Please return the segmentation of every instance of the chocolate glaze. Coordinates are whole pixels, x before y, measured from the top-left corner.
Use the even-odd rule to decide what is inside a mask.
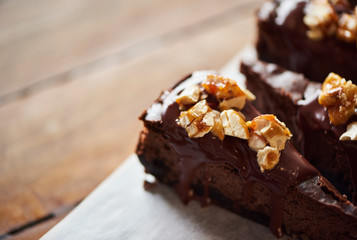
[[[314,81],[322,82],[330,71],[334,72],[350,80],[357,82],[357,49],[356,44],[343,42],[334,36],[318,41],[313,41],[306,36],[307,28],[303,22],[304,12],[305,6],[310,3],[310,0],[291,0],[287,1],[279,0],[265,3],[258,12],[258,36],[257,49],[259,58],[265,61],[275,63],[289,70],[302,73],[310,79]],[[339,14],[343,12],[351,13],[356,4],[355,0],[346,5],[337,5],[336,10]]]
[[[304,97],[304,92],[308,89],[310,89],[309,82],[302,74],[299,74],[288,71],[274,64],[266,63],[257,60],[251,61],[243,60],[240,69],[243,74],[247,76],[248,80],[246,83],[248,88],[258,96],[252,103],[263,113],[273,113],[287,125],[293,134],[292,141],[295,147],[301,146],[303,136],[296,120],[296,103]],[[259,96],[262,92],[265,96]]]
[[[351,178],[353,190],[351,199],[356,205],[357,201],[356,195],[357,193],[357,141],[339,141],[340,136],[346,131],[347,125],[351,122],[355,120],[355,118],[350,119],[348,123],[341,125],[335,126],[330,123],[327,110],[322,106],[318,103],[318,99],[316,98],[312,100],[312,101],[302,105],[300,105],[298,115],[299,122],[304,135],[304,139],[303,150],[302,154],[308,158],[309,160],[309,156],[313,154],[316,149],[311,149],[311,146],[315,146],[315,144],[311,144],[310,140],[314,139],[312,135],[319,131],[323,132],[326,134],[333,134],[336,140],[336,148],[340,149],[341,153],[346,158],[350,168],[351,172]]]
[[[345,150],[348,155],[349,159],[348,158],[351,169],[351,177],[353,185],[353,190],[354,190],[352,194],[352,200],[354,204],[357,204],[357,160],[356,155],[357,157],[357,145],[355,142],[351,141],[345,141],[341,143],[343,145]]]
[[[177,112],[177,106],[174,102],[177,95],[186,85],[199,82],[205,79],[205,74],[195,72],[189,79],[179,82],[172,90],[163,92],[151,107],[141,115],[140,119],[144,121],[144,128],[141,133],[136,152],[147,172],[155,176],[157,180],[175,188],[178,193],[182,192],[181,198],[186,197],[187,201],[193,198],[201,201],[204,206],[211,202],[257,222],[267,225],[271,221],[270,225],[276,235],[281,236],[281,230],[289,235],[298,236],[305,240],[306,236],[312,239],[357,239],[357,208],[344,197],[312,166],[307,163],[308,169],[296,169],[279,178],[275,179],[277,183],[272,183],[270,176],[274,177],[272,171],[284,171],[280,169],[276,169],[262,173],[257,168],[256,158],[250,159],[249,150],[246,145],[240,147],[237,141],[246,142],[237,138],[228,137],[222,142],[210,134],[203,136],[208,141],[218,141],[214,149],[200,149],[199,140],[189,139],[184,129],[179,130],[178,126],[172,125],[176,133],[167,133],[170,129],[165,128],[164,116],[168,113],[169,108]],[[181,156],[186,152],[178,152],[175,147],[177,141],[170,138],[179,136],[178,141],[180,150],[186,151],[184,144],[190,145],[194,142],[197,151],[204,151],[201,156],[207,159],[184,157],[184,162]],[[281,159],[305,161],[289,143],[284,151]],[[229,151],[221,153],[225,146],[224,141],[230,138],[238,144],[238,148],[231,155]],[[245,166],[253,166],[258,179],[249,176]],[[221,157],[223,153],[229,156],[222,161],[218,161],[216,155]],[[256,113],[255,109],[248,104],[249,109],[245,109],[246,116],[250,110]],[[216,103],[210,97],[211,107],[215,108]],[[239,156],[249,157],[241,160]],[[312,178],[307,177],[311,171]],[[227,146],[233,149],[237,146]],[[185,170],[185,176],[180,175]],[[237,162],[238,167],[232,164]],[[307,173],[305,176],[298,173]],[[249,115],[251,119],[255,114]],[[281,220],[283,224],[283,230],[281,226]],[[306,176],[307,180],[303,180]]]
[[[278,115],[287,125],[292,131],[295,138],[295,147],[311,162],[319,169],[326,178],[333,182],[337,189],[348,196],[349,199],[356,203],[357,169],[356,159],[357,155],[357,141],[339,141],[339,137],[346,131],[346,128],[349,123],[357,120],[357,117],[353,117],[345,125],[334,126],[330,124],[328,114],[326,109],[318,103],[317,95],[319,95],[321,84],[312,82],[305,78],[300,74],[294,73],[286,70],[276,65],[255,60],[256,61],[244,61],[241,65],[241,72],[247,76],[247,85],[250,90],[257,94],[257,98],[254,102],[255,106],[265,113],[270,112]],[[264,96],[258,95],[264,92]],[[266,101],[267,95],[270,101]],[[326,166],[327,163],[332,166]]]
[[[286,147],[281,153],[280,160],[278,164],[272,170],[268,170],[262,173],[257,163],[256,152],[250,149],[246,140],[228,136],[222,141],[216,137],[209,133],[200,138],[189,138],[185,129],[177,125],[176,121],[179,117],[180,111],[174,100],[182,88],[181,84],[187,84],[186,81],[178,85],[169,93],[165,95],[165,99],[160,103],[161,108],[155,108],[155,111],[161,112],[161,120],[164,130],[164,136],[171,147],[173,147],[180,157],[179,165],[181,170],[180,179],[175,189],[183,202],[186,203],[195,197],[193,193],[191,185],[197,169],[206,163],[228,163],[234,167],[238,172],[241,178],[245,183],[244,195],[249,197],[251,190],[251,182],[258,182],[269,188],[272,194],[272,208],[270,220],[270,230],[277,236],[282,236],[282,219],[284,203],[284,194],[289,186],[293,186],[313,177],[319,175],[318,171],[303,158],[295,149],[290,142],[287,142]],[[260,113],[248,102],[242,112],[249,121]],[[208,195],[209,176],[207,176],[205,183],[205,193],[203,199],[200,199],[203,205],[209,202]],[[187,81],[197,83],[205,78],[198,79],[204,75],[195,74]],[[217,103],[211,98],[206,99],[211,107],[217,106]],[[148,111],[148,115],[156,115]]]

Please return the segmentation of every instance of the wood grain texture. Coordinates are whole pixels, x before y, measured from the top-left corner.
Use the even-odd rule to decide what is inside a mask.
[[[134,151],[141,125],[137,118],[143,109],[147,108],[162,90],[169,87],[186,74],[199,69],[218,69],[245,45],[253,42],[255,33],[254,11],[262,1],[190,1],[169,1],[153,0],[140,4],[136,1],[91,1],[65,1],[53,5],[44,0],[42,7],[26,13],[26,6],[21,6],[18,14],[10,15],[16,4],[6,0],[0,7],[0,70],[5,72],[0,78],[0,95],[14,91],[19,92],[42,78],[44,82],[56,82],[43,88],[38,85],[30,96],[13,99],[0,106],[0,237],[8,232],[54,213],[60,209],[69,208],[80,201],[127,157]],[[126,7],[116,13],[114,5],[119,3]],[[20,56],[11,56],[11,49],[19,52]],[[34,19],[44,18],[36,24],[30,21]],[[100,18],[90,17],[100,13]],[[51,220],[47,227],[56,222]],[[46,10],[53,12],[52,17]],[[113,28],[119,29],[113,34]],[[48,39],[57,39],[54,43]],[[13,25],[14,31],[8,28]]]
[[[26,1],[22,0],[4,1],[0,9],[0,96],[4,96],[22,88],[38,82],[56,74],[62,73],[81,64],[89,62],[97,58],[121,51],[149,39],[168,32],[174,32],[179,29],[202,21],[235,7],[246,4],[249,0],[226,0],[222,2],[217,0],[204,1],[200,0],[193,1],[189,0],[176,1],[154,0],[147,1],[135,0],[127,1],[109,0],[66,0],[53,3],[43,0]]]
[[[39,239],[55,225],[63,219],[65,215],[61,215],[61,216],[49,219],[45,221],[39,223],[33,226],[27,228],[23,230],[16,234],[12,234],[5,237],[4,236],[4,240],[22,240],[35,239]]]

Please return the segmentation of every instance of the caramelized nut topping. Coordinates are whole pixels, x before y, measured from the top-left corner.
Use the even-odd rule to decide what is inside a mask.
[[[176,100],[177,103],[181,105],[190,105],[196,103],[200,98],[200,89],[198,85],[191,85],[183,90],[178,96]]]
[[[238,96],[240,97],[235,97],[230,99],[224,100],[223,101],[219,103],[219,109],[222,110],[227,110],[232,108],[243,109],[244,106],[246,101],[246,96]]]
[[[339,140],[342,141],[353,141],[357,140],[357,122],[354,122],[350,124],[347,127],[347,131],[340,136]]]
[[[251,121],[247,122],[247,127],[251,130],[250,137],[248,141],[249,147],[253,150],[257,152],[257,160],[259,165],[262,172],[265,170],[269,170],[275,167],[275,166],[279,161],[280,156],[280,152],[285,148],[286,141],[290,139],[292,135],[288,128],[273,115],[269,114],[270,115],[261,115],[256,117]]]
[[[352,43],[356,42],[357,32],[357,16],[355,13],[354,15],[343,13],[340,18],[338,23],[337,36],[340,39],[346,42],[348,42]]]
[[[224,129],[220,116],[220,112],[215,110],[213,110],[214,116],[214,125],[212,129],[211,130],[212,134],[219,138],[221,140],[223,140],[225,135],[224,130]]]
[[[357,86],[352,83],[351,81],[347,81],[343,78],[336,74],[330,73],[323,83],[322,87],[322,91],[320,95],[318,100],[321,105],[325,107],[328,111],[329,119],[332,125],[336,125],[343,124],[347,122],[351,116],[355,114],[355,107],[357,104]]]
[[[336,36],[340,40],[350,43],[355,43],[357,47],[357,5],[355,8],[353,14],[343,13],[338,16],[334,8],[350,8],[351,4],[346,0],[314,0],[309,4],[308,4],[305,10],[305,15],[303,19],[304,23],[309,29],[306,34],[310,39],[318,41],[326,37],[332,36]]]
[[[333,7],[329,4],[327,0],[315,0],[310,3],[306,9],[306,14],[303,19],[305,25],[309,27],[309,30],[307,31],[307,35],[310,39],[315,40],[320,40],[328,36],[335,34],[337,27],[338,17]]]
[[[249,137],[249,131],[245,121],[241,114],[234,110],[230,109],[231,110],[224,110],[221,114],[221,120],[223,125],[224,131],[225,134],[243,139],[248,139]]]
[[[182,111],[177,121],[177,124],[185,128],[190,138],[196,138],[201,137],[210,132],[221,140],[224,140],[225,135],[236,137],[248,140],[248,144],[251,149],[257,152],[257,161],[262,172],[272,169],[279,161],[280,155],[280,151],[284,149],[286,141],[292,136],[288,128],[273,115],[261,115],[255,118],[251,121],[246,122],[245,117],[240,111],[233,110],[232,108],[242,109],[247,99],[254,100],[255,96],[247,90],[241,90],[234,80],[214,75],[208,75],[206,80],[201,85],[206,91],[202,93],[198,85],[193,85],[183,90],[176,100],[180,107],[185,107],[184,105],[196,104],[186,111]],[[210,108],[205,100],[199,100],[207,98],[206,94],[210,94],[216,97],[219,102],[219,107],[222,112],[217,111]]]
[[[226,110],[230,108],[236,108],[241,109],[244,107],[247,97],[244,91],[241,90],[235,81],[228,78],[225,78],[221,76],[213,75],[208,75],[206,80],[201,84],[204,88],[208,94],[214,95],[220,103],[219,107],[222,110]]]
[[[258,164],[260,167],[261,172],[264,172],[265,170],[269,170],[275,167],[276,165],[279,161],[280,155],[280,151],[279,153],[278,149],[268,146],[267,146],[263,149],[258,151],[257,154],[257,158]]]
[[[245,96],[244,92],[240,89],[235,81],[231,79],[216,75],[208,75],[206,80],[202,83],[202,85],[209,94],[215,95],[218,100],[222,100],[229,99],[235,97],[241,96]]]
[[[198,85],[192,85],[183,90],[177,97],[176,101],[179,105],[179,109],[181,110],[185,109],[189,105],[196,104],[187,111],[182,111],[176,123],[185,128],[189,136],[194,138],[201,137],[210,132],[221,140],[227,135],[235,136],[240,138],[247,139],[249,138],[249,131],[245,123],[245,118],[242,113],[231,110],[221,114],[219,111],[213,110],[208,106],[206,100],[201,100],[208,98],[207,94],[213,95],[219,102],[219,106],[220,110],[228,110],[231,108],[236,108],[240,109],[244,107],[247,98],[250,99],[254,99],[255,97],[249,90],[242,91],[234,80],[215,75],[208,75],[206,80],[201,84],[205,91],[204,93]]]
[[[214,119],[215,114],[213,112],[211,108],[207,105],[206,100],[202,100],[196,104],[187,111],[182,111],[180,115],[178,120],[178,124],[186,129],[189,137],[194,138],[202,137],[209,132],[210,132],[213,127],[215,122]]]
[[[248,140],[248,144],[251,149],[257,152],[262,149],[263,149],[267,146],[267,142],[265,138],[263,136],[253,132],[250,136]]]
[[[292,135],[288,128],[273,115],[261,115],[248,122],[247,123],[248,127],[255,133],[264,137],[271,147],[277,148],[280,151],[284,149],[286,141],[290,139]]]

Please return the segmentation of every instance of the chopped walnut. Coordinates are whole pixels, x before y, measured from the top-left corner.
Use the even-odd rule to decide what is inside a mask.
[[[215,121],[214,119],[215,115],[210,107],[207,105],[206,100],[202,100],[196,104],[187,111],[182,111],[179,117],[178,122],[179,125],[186,129],[189,137],[194,138],[202,137],[209,132],[210,132],[214,125]]]
[[[346,0],[315,0],[308,4],[305,10],[305,15],[303,19],[304,23],[309,29],[307,32],[307,36],[311,39],[317,41],[329,36],[336,35],[338,39],[350,43],[357,43],[357,5],[355,8],[353,14],[345,13],[338,15],[334,9],[343,8],[350,8],[351,4]]]
[[[355,107],[357,104],[357,86],[350,81],[346,81],[345,79],[334,73],[330,73],[323,83],[322,87],[322,91],[318,99],[319,103],[327,109],[329,117],[331,124],[336,125],[343,124],[347,122],[351,116],[355,114]]]
[[[229,98],[231,99],[223,100],[223,101],[219,103],[219,109],[222,110],[227,110],[233,108],[243,109],[244,106],[246,101],[246,96],[238,96],[240,97]]]
[[[274,115],[261,115],[248,122],[247,123],[248,127],[255,133],[264,137],[271,147],[275,147],[276,148],[280,151],[284,149],[286,141],[290,139],[292,135],[288,128],[286,127],[284,123],[279,121]]]
[[[308,37],[313,40],[320,40],[327,36],[331,36],[331,35],[335,34],[337,27],[338,17],[333,7],[329,4],[327,0],[319,0],[317,1],[312,1],[308,6],[307,4],[306,13],[303,19],[304,23],[310,29],[306,32]]]
[[[274,115],[261,115],[254,118],[253,120],[246,123],[251,132],[248,141],[249,147],[253,150],[257,152],[257,160],[259,165],[262,172],[272,169],[279,161],[280,156],[280,152],[285,148],[286,141],[290,139],[292,135],[289,130],[284,123],[279,121]]]
[[[224,130],[223,124],[220,117],[220,112],[215,110],[211,111],[214,113],[214,125],[212,129],[211,130],[212,134],[216,136],[221,140],[223,140],[225,135]]]
[[[340,136],[339,140],[342,141],[353,141],[357,140],[357,122],[354,122],[350,124],[347,127],[347,131]]]
[[[178,96],[176,100],[177,103],[181,105],[190,105],[196,103],[200,98],[200,89],[198,85],[191,85],[183,90]]]
[[[220,103],[219,107],[222,110],[226,110],[232,108],[242,109],[244,107],[247,97],[245,93],[241,90],[235,81],[228,78],[225,78],[221,76],[213,75],[208,75],[206,80],[201,84],[204,88],[208,94],[214,95]]]
[[[234,110],[230,109],[231,110],[224,110],[221,114],[221,120],[223,125],[224,131],[225,134],[243,139],[248,139],[249,137],[249,130],[246,124],[245,120],[241,115],[241,114]]]
[[[278,162],[279,162],[280,154],[279,150],[277,148],[269,147],[271,146],[267,146],[263,149],[258,151],[257,154],[257,158],[258,164],[262,173],[263,172],[266,170],[269,170],[275,167]]]
[[[346,42],[348,42],[352,43],[356,42],[357,32],[357,16],[356,14],[352,15],[351,14],[343,13],[340,18],[338,23],[337,36],[340,39]]]
[[[209,96],[206,94],[210,94],[217,98],[220,110],[227,110],[231,108],[243,108],[247,99],[254,99],[255,97],[252,93],[247,90],[243,91],[239,88],[236,82],[230,79],[214,75],[208,75],[206,80],[201,84],[205,91],[197,85],[192,85],[183,90],[179,95],[176,100],[179,105],[179,109],[183,110],[193,104],[196,104],[187,111],[182,111],[177,122],[179,125],[185,128],[189,136],[194,138],[201,137],[211,131],[212,134],[222,140],[224,139],[225,135],[231,135],[241,138],[248,139],[249,135],[249,131],[245,124],[245,118],[243,114],[232,110],[222,114],[218,111],[210,109],[205,99]]]
[[[257,152],[262,149],[263,149],[267,146],[267,142],[265,138],[263,136],[253,132],[250,136],[248,140],[248,144],[251,149]]]

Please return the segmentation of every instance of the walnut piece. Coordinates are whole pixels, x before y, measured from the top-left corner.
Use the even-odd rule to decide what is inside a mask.
[[[200,90],[199,86],[194,84],[184,89],[178,96],[176,100],[177,103],[181,105],[190,105],[196,103],[200,98]]]
[[[244,106],[246,101],[246,96],[240,96],[236,97],[221,101],[219,104],[219,109],[222,110],[227,110],[232,108],[243,109]]]
[[[350,124],[347,127],[347,131],[340,136],[339,140],[342,141],[353,141],[357,140],[357,122],[354,122]]]
[[[250,130],[250,136],[248,140],[248,144],[251,149],[257,152],[257,161],[261,171],[269,170],[275,167],[275,166],[279,161],[280,156],[280,152],[285,148],[286,141],[292,137],[291,133],[284,123],[279,121],[274,115],[268,114],[266,115],[262,115],[255,117],[252,121],[248,121],[246,124]]]
[[[335,34],[337,27],[338,17],[333,7],[329,4],[327,0],[316,0],[308,4],[306,9],[306,13],[303,19],[304,23],[310,29],[306,32],[308,37],[313,40],[320,40],[328,36]]]
[[[265,115],[261,115],[255,118],[251,121],[247,123],[248,127],[256,134],[264,137],[271,147],[277,148],[280,151],[284,149],[286,141],[290,139],[292,135],[288,128],[286,127],[284,123],[279,121],[274,115],[269,114]],[[252,146],[252,149],[259,149],[259,145],[257,146]],[[255,143],[251,140],[251,145]]]
[[[193,106],[187,111],[182,111],[179,117],[178,122],[179,125],[186,129],[187,133],[190,138],[195,138],[202,137],[206,134],[211,131],[215,123],[215,114],[209,106],[207,105],[206,100],[202,100]]]
[[[275,167],[278,162],[279,162],[280,154],[279,150],[277,148],[269,147],[271,146],[267,146],[263,149],[258,151],[257,154],[257,158],[258,164],[262,173],[263,172],[266,170],[269,170]]]
[[[244,119],[239,112],[238,112],[234,110],[230,109],[228,110],[224,110],[220,115],[224,130],[224,134],[244,139],[248,139],[249,137],[249,130]]]
[[[214,125],[212,129],[211,130],[212,134],[216,136],[221,140],[223,140],[225,135],[224,130],[223,124],[220,117],[220,112],[215,110],[213,110],[214,118]]]
[[[355,43],[357,47],[357,5],[352,14],[348,13],[337,14],[335,9],[347,9],[351,8],[350,2],[346,0],[314,0],[309,4],[307,5],[305,11],[305,15],[303,19],[304,23],[309,29],[306,34],[310,39],[318,41],[326,37],[335,36],[340,40],[350,43]]]
[[[212,95],[216,97],[220,104],[219,103],[220,110],[226,110],[232,108],[242,109],[246,103],[247,97],[244,91],[242,91],[234,80],[220,76],[216,75],[208,75],[206,80],[203,82],[201,84],[207,93]],[[248,96],[251,98],[253,96]]]
[[[262,149],[263,149],[267,146],[267,142],[263,136],[253,132],[250,136],[248,140],[248,144],[251,149],[257,152]]]
[[[347,122],[351,116],[355,114],[355,107],[357,104],[357,86],[350,81],[346,81],[345,79],[334,73],[330,73],[323,83],[322,87],[322,91],[319,96],[318,100],[321,105],[325,107],[328,111],[329,119],[332,125],[336,125],[343,124]]]
[[[356,42],[357,32],[357,15],[356,13],[353,15],[345,13],[343,13],[340,18],[338,22],[337,37],[342,40],[346,42],[352,43]],[[357,6],[356,9],[357,11]]]

